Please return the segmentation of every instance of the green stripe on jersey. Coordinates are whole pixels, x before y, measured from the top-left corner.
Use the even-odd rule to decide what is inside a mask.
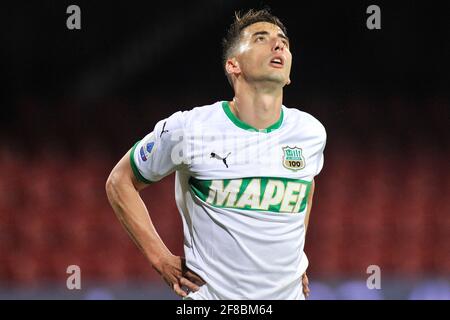
[[[268,127],[264,129],[260,129],[260,130],[246,123],[241,120],[232,112],[228,101],[223,101],[222,106],[223,109],[228,118],[238,127],[245,130],[267,133],[268,133],[279,128],[281,125],[283,121],[284,113],[283,114],[283,109],[281,107],[280,118],[275,123]]]
[[[136,178],[140,181],[147,184],[151,184],[153,182],[142,176],[142,175],[137,167],[136,162],[135,164],[134,156],[135,150],[137,146],[140,141],[137,141],[133,147],[132,147],[130,155],[130,162],[132,170]]]
[[[292,213],[298,213],[303,211],[307,204],[308,195],[310,191],[311,182],[297,179],[266,177],[260,177],[236,179],[214,180],[201,180],[191,177],[189,181],[190,187],[193,193],[203,201],[208,203],[216,207],[269,212]]]

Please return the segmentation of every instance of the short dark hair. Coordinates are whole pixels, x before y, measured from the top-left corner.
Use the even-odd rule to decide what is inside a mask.
[[[236,46],[240,39],[241,33],[245,28],[255,23],[262,22],[267,22],[278,26],[283,32],[287,37],[287,29],[279,19],[279,18],[271,14],[269,9],[263,9],[259,10],[250,9],[246,13],[242,15],[239,11],[235,13],[234,21],[233,22],[228,29],[225,37],[222,41],[223,50],[222,63],[224,69],[227,60]],[[225,74],[228,76],[225,69]],[[229,80],[231,85],[230,78]]]

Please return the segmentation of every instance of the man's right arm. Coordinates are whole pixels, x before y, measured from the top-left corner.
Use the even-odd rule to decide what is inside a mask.
[[[183,258],[173,255],[163,242],[156,230],[149,215],[146,206],[138,193],[148,185],[138,180],[134,174],[130,162],[130,149],[117,164],[112,171],[109,176],[106,183],[106,192],[110,203],[117,217],[132,239],[145,256],[152,266],[164,279],[173,290],[180,296],[186,296],[186,293],[180,287],[185,286],[192,291],[197,291],[204,282],[194,274],[185,268]]]

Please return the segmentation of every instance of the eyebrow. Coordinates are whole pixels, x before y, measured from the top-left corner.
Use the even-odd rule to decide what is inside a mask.
[[[252,37],[259,35],[269,35],[269,32],[267,31],[259,31],[254,33],[253,32]],[[277,36],[282,38],[286,40],[288,43],[289,45],[290,43],[289,38],[285,35],[283,33],[279,32],[277,35]]]

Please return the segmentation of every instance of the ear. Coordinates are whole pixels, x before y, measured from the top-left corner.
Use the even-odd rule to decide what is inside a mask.
[[[236,75],[242,72],[239,66],[239,63],[234,56],[231,58],[227,59],[225,67],[227,74],[230,75],[234,74]]]
[[[288,80],[286,84],[287,85],[288,85],[292,82],[291,81],[289,77]]]

